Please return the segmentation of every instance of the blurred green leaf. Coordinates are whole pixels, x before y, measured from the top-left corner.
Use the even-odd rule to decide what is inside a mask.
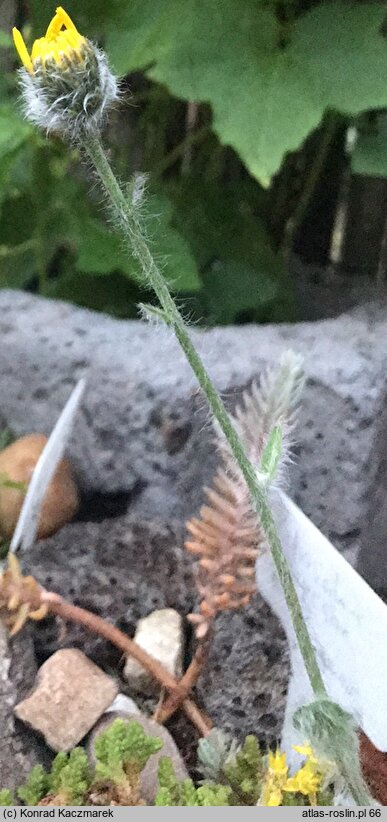
[[[10,179],[12,170],[17,159],[32,131],[31,127],[19,116],[17,112],[11,104],[0,104],[0,203],[4,199]]]
[[[145,167],[150,173],[152,197],[146,198],[143,217],[153,252],[174,290],[185,296],[194,317],[209,323],[290,319],[292,311],[291,283],[284,273],[282,257],[273,250],[267,228],[271,200],[256,180],[267,186],[287,152],[298,148],[329,108],[351,115],[387,105],[387,45],[381,29],[386,10],[381,2],[356,4],[343,0],[322,1],[303,13],[298,12],[286,28],[279,22],[278,3],[261,0],[188,0],[182,5],[176,0],[83,0],[68,0],[66,7],[81,32],[106,47],[117,71],[134,73],[129,79],[137,104],[112,115],[106,138],[113,147],[113,164],[125,180],[129,168]],[[91,191],[78,157],[53,138],[46,142],[23,121],[11,100],[0,103],[0,284],[32,288],[121,316],[134,316],[136,300],[145,298],[138,264],[105,220],[98,193]],[[362,132],[352,160],[356,173],[385,175],[387,134],[385,115],[375,118],[377,128]],[[56,9],[49,0],[30,0],[23,31],[29,44],[43,34]],[[205,135],[185,149],[189,130],[185,100],[201,101],[194,129]],[[13,85],[0,79],[2,101],[12,97]],[[249,177],[228,145],[234,149],[253,176]],[[0,39],[0,48],[10,43],[8,33]]]
[[[257,317],[256,311],[275,300],[278,293],[278,282],[268,274],[252,269],[246,264],[235,262],[214,263],[204,277],[203,303],[212,324],[231,324],[237,321],[254,321]]]
[[[77,268],[82,272],[86,272],[90,274],[107,275],[120,269],[120,262],[123,255],[120,240],[117,235],[111,232],[108,227],[102,221],[88,216],[79,226]]]
[[[12,37],[11,37],[10,33],[4,31],[0,29],[0,48],[10,48],[12,45]]]
[[[176,291],[196,291],[200,286],[196,265],[187,243],[171,225],[172,207],[166,197],[154,196],[147,200],[143,217],[148,230],[148,237],[165,275]],[[143,285],[143,278],[139,264],[131,252],[125,249],[121,238],[101,219],[87,217],[79,221],[77,269],[92,274],[105,275],[120,271]]]
[[[145,68],[152,79],[167,85],[173,94],[188,100],[209,102],[213,110],[213,126],[223,143],[233,146],[253,175],[266,187],[279,167],[285,154],[298,148],[313,129],[317,127],[327,109],[334,109],[347,114],[357,114],[363,110],[387,106],[387,48],[381,29],[385,14],[385,4],[352,4],[342,0],[322,3],[295,20],[292,28],[284,32],[276,18],[274,4],[271,8],[258,0],[222,0],[186,0],[183,12],[176,0],[133,0],[122,7],[120,26],[108,24],[106,45],[114,65],[121,74]]]
[[[77,0],[66,0],[65,8],[73,19],[79,31],[86,36],[90,37],[100,33],[106,23],[106,19],[113,19],[119,13],[122,8],[122,0],[109,0],[108,4],[103,0],[82,0],[82,4]],[[34,38],[43,36],[51,20],[55,13],[56,5],[52,0],[29,0],[30,19],[32,24]]]
[[[387,176],[387,113],[384,112],[373,117],[370,122],[369,118],[367,123],[363,122],[360,126],[354,150],[351,156],[351,167],[353,172],[357,174],[362,174],[370,176],[383,177]]]
[[[82,274],[69,266],[68,271],[61,276],[47,282],[44,291],[44,295],[51,298],[66,300],[79,306],[98,311],[103,311],[120,318],[134,318],[138,316],[137,304],[144,298],[144,294],[132,281],[120,274],[111,274],[104,277],[87,274]]]
[[[27,285],[36,270],[35,249],[33,239],[15,246],[9,247],[0,244],[0,287],[7,288],[21,288]]]
[[[12,152],[24,143],[31,133],[32,129],[30,125],[24,121],[11,104],[0,104],[0,158]]]
[[[172,204],[164,194],[158,194],[149,197],[144,206],[144,215],[148,238],[153,252],[173,290],[177,292],[196,291],[200,286],[197,266],[190,245],[172,224],[174,214]]]
[[[170,184],[167,188],[174,203],[174,223],[189,243],[195,255],[203,285],[200,300],[206,319],[215,324],[257,319],[283,288],[285,279],[282,255],[273,251],[268,234],[259,213],[262,206],[260,194],[252,180],[249,185],[221,186],[215,182],[206,182],[189,176],[183,183]]]

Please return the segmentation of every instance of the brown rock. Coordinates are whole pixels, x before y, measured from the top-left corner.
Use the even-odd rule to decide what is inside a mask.
[[[374,798],[383,806],[387,806],[387,753],[378,750],[364,733],[360,730],[359,735],[359,750],[363,776]]]
[[[141,774],[140,789],[141,796],[148,805],[153,805],[159,788],[157,776],[160,758],[166,756],[171,758],[176,776],[179,782],[190,777],[185,767],[183,760],[175,743],[167,729],[153,720],[141,714],[130,714],[121,711],[104,714],[94,728],[88,742],[87,749],[91,762],[95,764],[94,743],[97,737],[104,731],[118,718],[137,721],[141,724],[148,735],[159,737],[163,741],[163,746],[159,752],[151,756]]]
[[[38,538],[44,538],[53,534],[74,517],[79,505],[79,500],[77,488],[72,475],[70,464],[66,459],[62,459],[48,487],[42,507],[39,523]],[[47,437],[37,434],[30,434],[19,439],[0,452],[0,477],[28,486],[37,462],[47,442]],[[6,487],[0,483],[0,529],[4,537],[11,538],[18,519],[25,495],[23,490]]]
[[[118,687],[114,680],[106,674],[77,649],[63,649],[58,651],[45,662],[39,670],[32,693],[15,707],[14,711],[17,717],[43,735],[48,745],[55,751],[67,751],[73,748],[90,730],[118,693]]]

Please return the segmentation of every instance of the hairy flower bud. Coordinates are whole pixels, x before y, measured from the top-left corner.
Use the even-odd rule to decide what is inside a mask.
[[[71,19],[62,7],[58,7],[44,37],[35,40],[30,55],[20,32],[16,29],[13,30],[14,43],[23,64],[20,74],[23,101],[26,116],[30,121],[49,132],[55,132],[68,139],[76,142],[89,132],[98,132],[101,128],[106,110],[118,97],[117,81],[109,68],[106,55],[87,39],[79,33]]]

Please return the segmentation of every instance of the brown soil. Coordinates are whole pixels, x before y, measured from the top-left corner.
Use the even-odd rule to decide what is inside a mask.
[[[363,732],[359,732],[360,750],[360,755],[364,777],[372,794],[382,806],[387,806],[387,753],[378,750]]]

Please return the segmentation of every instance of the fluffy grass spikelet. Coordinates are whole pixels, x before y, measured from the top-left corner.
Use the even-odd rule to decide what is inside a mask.
[[[280,428],[282,432],[282,445],[281,458],[277,469],[276,482],[280,483],[284,475],[284,470],[290,459],[290,450],[292,442],[292,435],[296,425],[296,412],[304,387],[304,377],[301,357],[291,351],[285,351],[281,357],[277,367],[270,367],[263,371],[259,384],[255,380],[249,390],[244,391],[241,404],[237,406],[233,416],[233,421],[244,445],[248,457],[259,473],[262,456],[273,429]],[[235,463],[221,433],[217,430],[218,444],[228,472],[233,475],[235,471]]]
[[[238,609],[246,606],[255,590],[255,564],[259,547],[263,541],[263,536],[251,507],[248,491],[243,481],[239,483],[220,468],[213,481],[213,487],[205,489],[209,504],[202,506],[199,519],[194,518],[186,525],[192,539],[186,542],[187,550],[199,557],[196,573],[196,583],[201,600],[198,614],[189,615],[190,621],[196,624],[196,633],[198,638],[203,638],[207,632],[210,622],[219,611]]]
[[[223,464],[217,471],[211,488],[204,488],[208,503],[202,506],[199,518],[193,518],[186,525],[191,538],[185,542],[187,550],[197,556],[196,581],[200,599],[199,612],[188,616],[195,627],[197,639],[203,639],[208,632],[211,622],[218,612],[243,608],[247,605],[255,591],[255,561],[265,542],[263,531],[251,506],[250,495],[245,481],[221,433],[216,428],[218,444]],[[247,455],[257,469],[257,475],[266,486],[273,481],[278,482],[289,459],[290,434],[295,425],[295,410],[300,397],[304,382],[302,374],[300,358],[291,352],[286,352],[281,358],[278,368],[269,370],[263,374],[259,387],[255,382],[249,391],[244,392],[241,405],[236,408],[233,420],[246,450]],[[280,444],[281,452],[275,462],[275,471],[266,477],[263,470],[267,454],[267,448],[271,443]]]

